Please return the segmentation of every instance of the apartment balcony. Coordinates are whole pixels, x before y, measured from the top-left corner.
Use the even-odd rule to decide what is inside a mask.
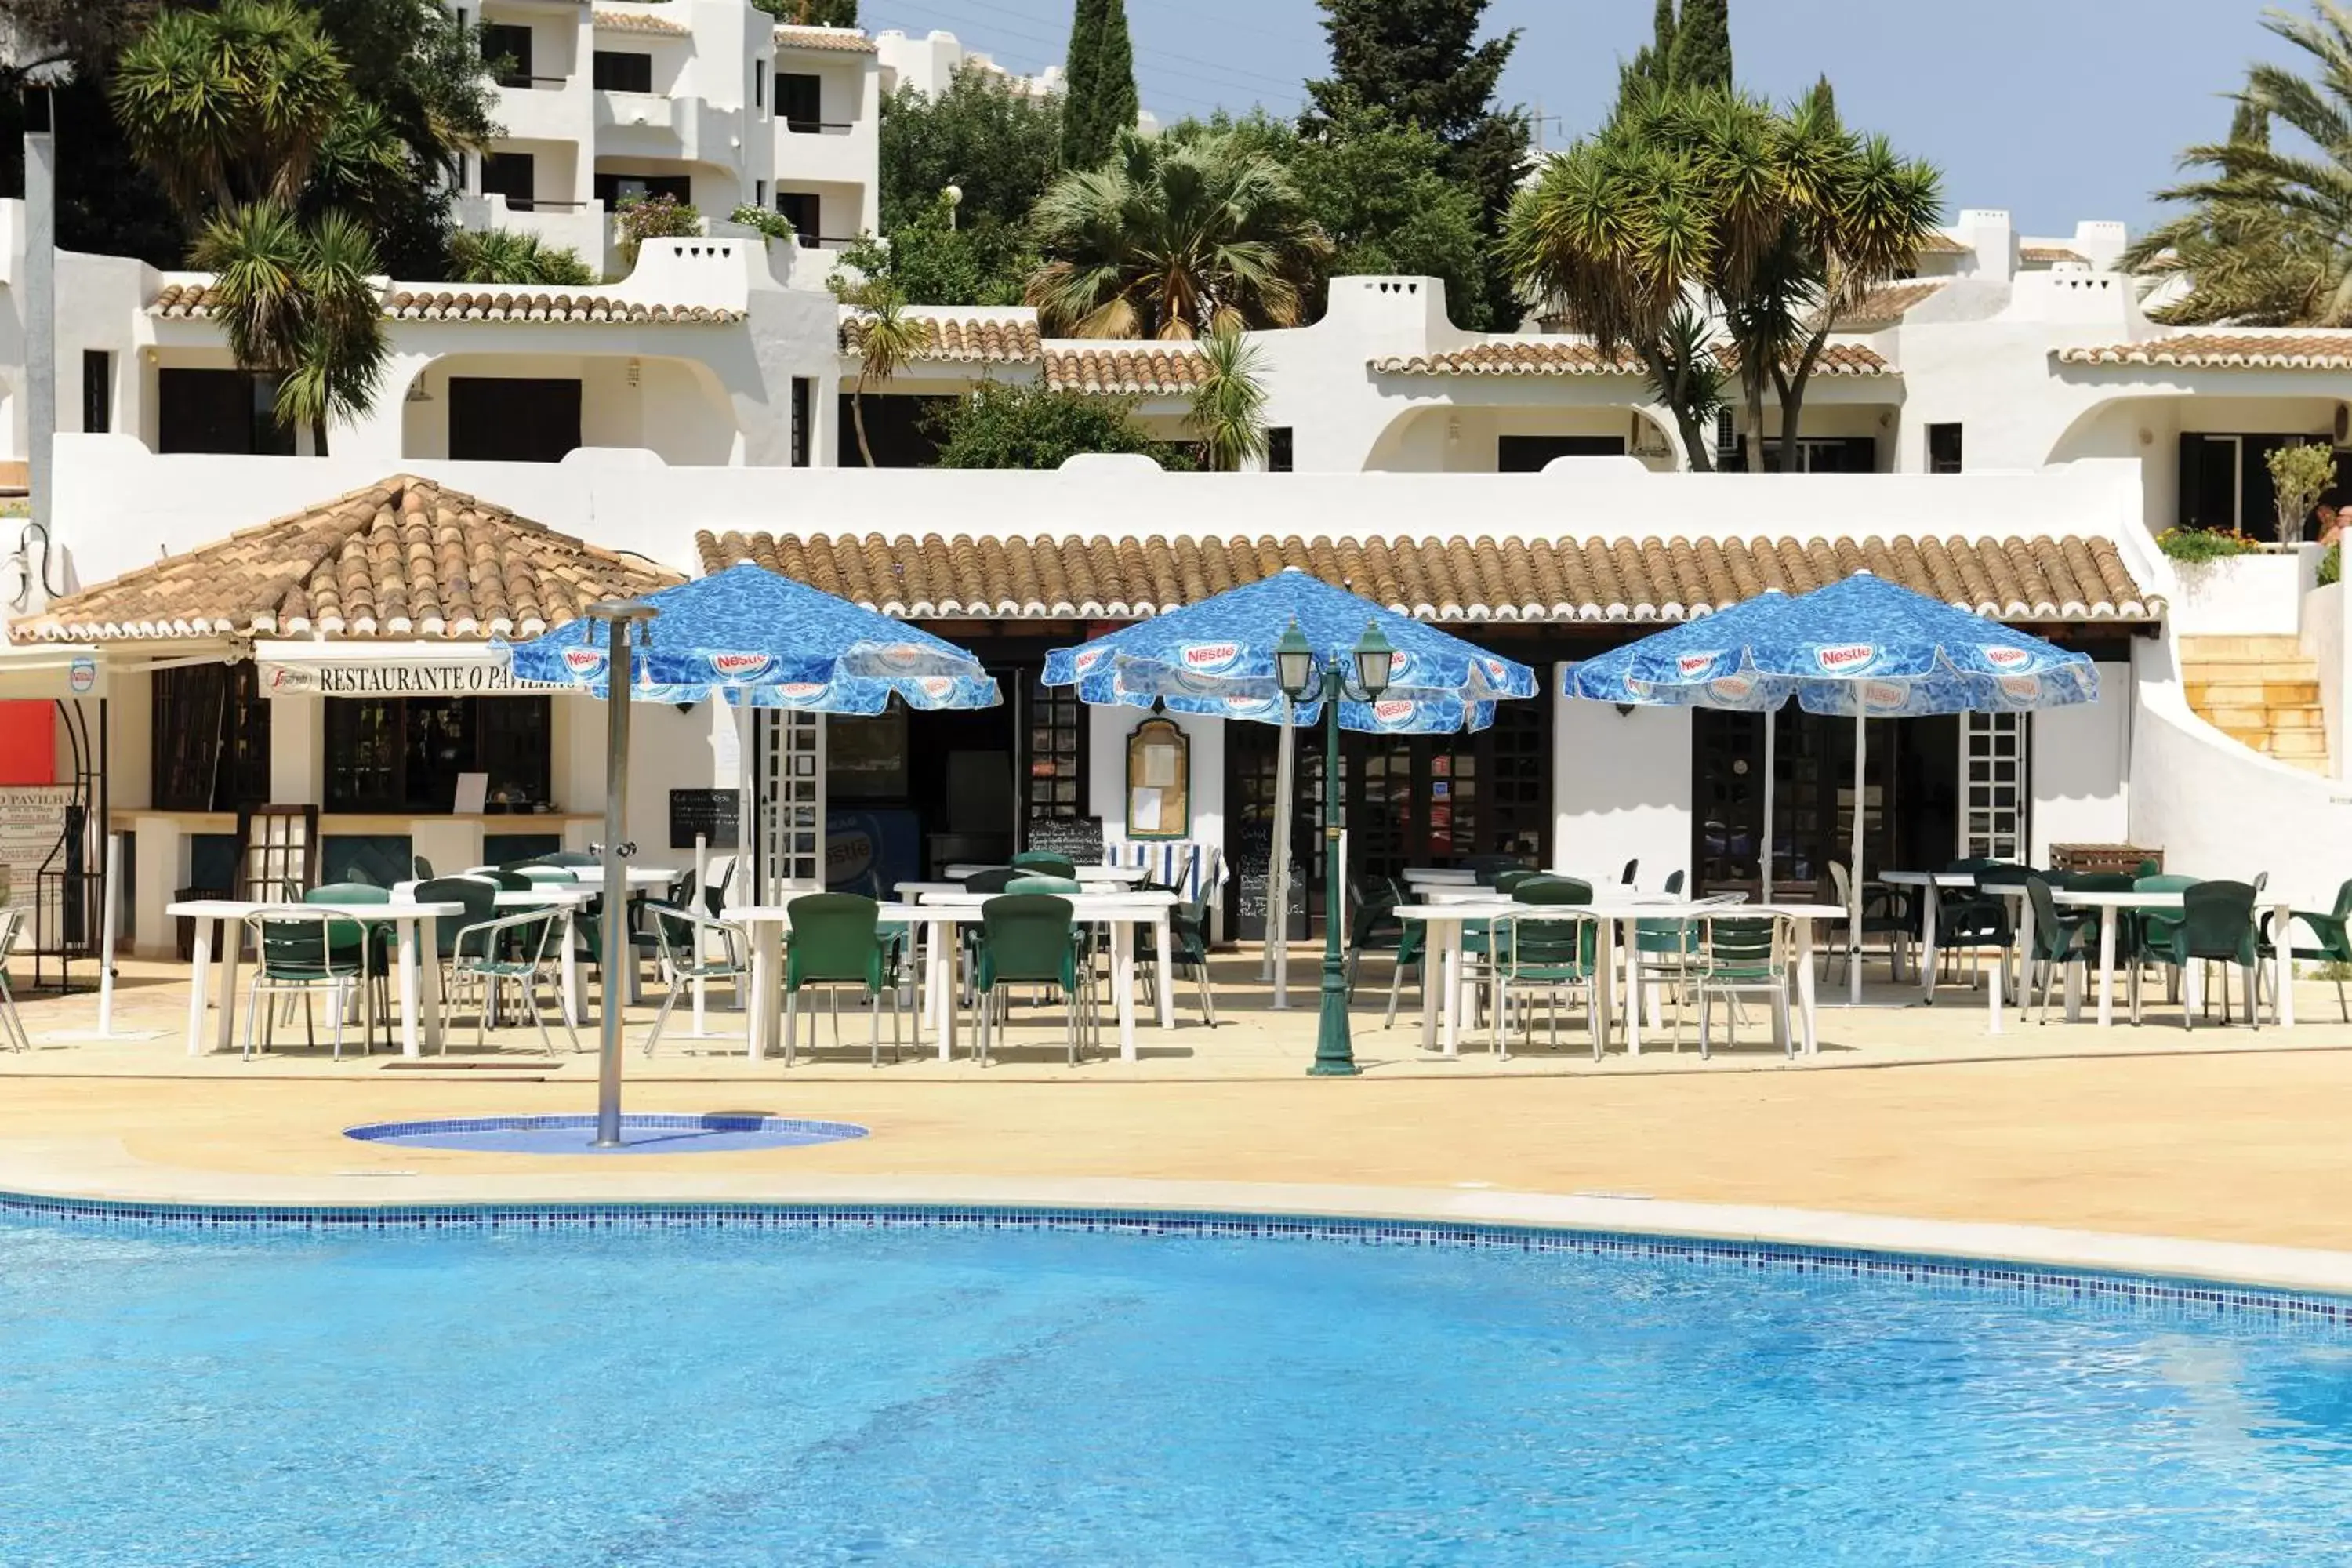
[[[824,122],[779,120],[775,121],[774,157],[775,180],[781,185],[818,182],[863,185],[875,178],[878,157],[878,138],[873,121]]]
[[[589,138],[592,118],[584,84],[577,76],[536,76],[503,79],[497,84],[498,104],[496,117],[509,140],[582,142]]]
[[[742,110],[712,104],[702,98],[601,90],[594,93],[598,155],[679,158],[736,169],[741,163]]]
[[[593,268],[607,265],[607,215],[603,201],[540,201],[518,203],[499,193],[461,196],[455,206],[460,226],[476,230],[497,228],[533,234],[545,244],[572,249]]]

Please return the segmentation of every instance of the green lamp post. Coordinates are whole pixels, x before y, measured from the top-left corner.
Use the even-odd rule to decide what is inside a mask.
[[[1293,703],[1322,702],[1326,745],[1324,777],[1324,817],[1326,879],[1326,940],[1318,1044],[1310,1076],[1353,1076],[1359,1071],[1352,1055],[1339,918],[1342,902],[1338,844],[1340,835],[1339,705],[1342,700],[1375,702],[1389,687],[1392,650],[1373,621],[1350,652],[1355,668],[1352,684],[1342,659],[1325,667],[1294,619],[1276,647],[1277,683]],[[1273,919],[1285,919],[1284,910],[1274,910]]]

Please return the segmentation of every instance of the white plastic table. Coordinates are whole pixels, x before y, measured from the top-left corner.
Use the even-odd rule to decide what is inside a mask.
[[[2292,918],[2292,901],[2268,895],[2255,903],[2256,915],[2267,910],[2272,914],[2274,949],[2273,979],[2279,1026],[2291,1028],[2294,1022],[2293,1001],[2293,966],[2288,925]],[[2103,891],[2053,889],[2053,903],[2066,908],[2094,908],[2105,911],[2126,910],[2179,910],[2186,903],[2181,892],[2127,890]],[[2115,933],[2119,921],[2109,913],[2100,921],[2097,1023],[2103,1029],[2114,1025]],[[2184,1005],[2195,1007],[2200,1002],[2200,965],[2191,965],[2183,988]],[[2032,938],[2031,900],[2020,923],[2021,946],[2030,954]],[[2079,1016],[2078,1010],[2070,1006],[2070,1020]]]
[[[952,1060],[957,1030],[958,944],[952,938],[957,926],[980,923],[988,895],[967,894],[959,888],[954,895],[918,904],[884,904],[877,912],[880,922],[928,925],[922,1005],[916,1012],[918,1046],[922,1018],[929,1016],[938,1029],[940,1060]],[[1164,970],[1171,908],[1177,900],[1173,893],[1079,894],[1070,899],[1076,920],[1104,924],[1110,931],[1113,990],[1122,1061],[1135,1061],[1135,927],[1150,923],[1158,933]],[[750,934],[752,974],[747,1053],[755,1061],[764,1058],[780,1017],[782,939],[790,925],[789,905],[728,906],[720,918],[744,926]],[[1164,971],[1159,986],[1160,1027],[1174,1028],[1173,987]]]
[[[1150,873],[1147,868],[1089,864],[1078,864],[1074,868],[1074,878],[1083,885],[1100,885],[1118,887],[1137,886],[1150,879]],[[919,885],[926,887],[952,886],[961,890],[962,879],[989,871],[1016,868],[1003,864],[955,863],[944,868],[948,882],[927,882]],[[896,885],[902,893],[911,884],[900,883]]]
[[[400,930],[398,966],[401,1004],[401,1038],[404,1056],[420,1058],[426,1045],[440,1046],[442,1031],[439,963],[417,963],[419,951],[437,952],[436,921],[464,916],[466,907],[459,903],[397,901],[373,905],[332,906],[226,900],[194,900],[166,905],[165,914],[194,920],[186,1039],[188,1055],[204,1055],[204,1016],[207,1004],[207,972],[211,965],[210,935],[213,921],[227,922],[230,926],[218,958],[218,1022],[215,1049],[235,1049],[236,988],[243,940],[242,921],[256,912],[282,910],[331,910],[369,924],[390,924]]]
[[[1924,999],[1933,1005],[1937,970],[1937,889],[1976,888],[1978,879],[1972,872],[1881,871],[1874,880],[1885,885],[1914,889],[1922,892],[1920,982]],[[1852,962],[1859,963],[1858,953]]]
[[[1604,1045],[1613,1036],[1619,949],[1636,952],[1637,922],[1646,920],[1696,920],[1710,916],[1780,915],[1792,919],[1796,994],[1804,1053],[1818,1054],[1815,987],[1812,968],[1814,921],[1843,920],[1847,912],[1840,906],[1812,903],[1730,904],[1638,895],[1599,899],[1588,905],[1528,904],[1495,897],[1481,900],[1437,900],[1395,907],[1398,918],[1423,921],[1428,931],[1423,993],[1423,1047],[1458,1058],[1465,975],[1460,961],[1462,927],[1466,921],[1513,918],[1591,919],[1598,927],[1595,970],[1606,981],[1593,987],[1596,1029]],[[1626,1018],[1629,1054],[1641,1055],[1641,1005],[1637,990],[1629,983]]]

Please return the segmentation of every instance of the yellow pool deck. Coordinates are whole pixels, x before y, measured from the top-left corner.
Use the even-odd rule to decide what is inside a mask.
[[[843,1019],[843,1045],[793,1068],[743,1059],[740,1041],[667,1041],[650,1064],[635,1051],[650,1012],[632,1014],[627,1105],[635,1110],[753,1111],[852,1120],[873,1130],[867,1140],[801,1149],[722,1154],[534,1157],[389,1148],[343,1137],[353,1122],[425,1116],[592,1110],[593,1056],[547,1058],[525,1031],[503,1030],[478,1055],[466,1025],[446,1061],[288,1051],[253,1062],[184,1054],[184,970],[134,964],[118,998],[115,1039],[96,1040],[90,995],[24,1000],[35,1051],[0,1054],[0,1190],[189,1201],[378,1204],[519,1199],[819,1198],[1268,1208],[1530,1221],[1894,1247],[2204,1274],[2352,1292],[2352,1037],[2326,985],[2300,987],[2296,1030],[2183,1029],[2168,1009],[2140,1028],[2019,1023],[1990,1037],[1979,997],[1948,990],[1940,1005],[1823,1008],[1822,1055],[1792,1066],[1759,1038],[1701,1065],[1692,1048],[1591,1064],[1583,1035],[1497,1065],[1482,1041],[1458,1062],[1423,1056],[1414,1028],[1382,1031],[1369,984],[1354,1016],[1362,1079],[1310,1081],[1312,971],[1302,963],[1295,1013],[1266,1013],[1250,959],[1232,959],[1219,983],[1225,1027],[1142,1031],[1143,1060],[1064,1066],[1058,1023],[1025,1023],[1002,1065],[916,1059],[868,1068],[862,1019]],[[714,1008],[713,1027],[739,1029],[740,1016]]]

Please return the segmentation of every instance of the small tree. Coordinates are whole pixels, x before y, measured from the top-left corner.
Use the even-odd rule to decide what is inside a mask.
[[[194,247],[194,262],[215,274],[215,310],[238,365],[279,375],[275,416],[284,427],[310,427],[319,454],[326,453],[327,427],[334,418],[360,414],[373,405],[388,355],[381,298],[372,279],[379,263],[366,228],[347,215],[331,212],[305,226],[282,205],[265,201],[226,210],[207,223]]]
[[[1054,469],[1074,456],[1096,453],[1134,453],[1150,457],[1164,469],[1185,472],[1196,465],[1183,447],[1154,439],[1133,422],[1134,400],[990,382],[931,416],[930,429],[940,442],[937,467],[970,469]]]
[[[2336,455],[2332,447],[2320,443],[2296,443],[2273,448],[2265,460],[2274,489],[2278,542],[2284,544],[2299,542],[2305,523],[2321,497],[2333,488],[2336,479]]]
[[[921,319],[906,315],[904,299],[884,282],[873,281],[854,291],[849,300],[864,311],[856,321],[859,365],[853,389],[853,416],[858,446],[866,468],[877,467],[869,444],[864,415],[863,397],[868,383],[886,385],[904,364],[928,345],[929,327]]]
[[[651,238],[697,237],[702,233],[702,221],[698,209],[690,203],[680,203],[667,193],[650,197],[630,196],[620,201],[615,218],[619,251],[625,262],[633,268],[642,241]]]
[[[451,280],[474,283],[577,287],[595,282],[595,273],[572,248],[545,245],[539,236],[520,231],[493,228],[458,231],[450,237],[447,271]]]
[[[1201,352],[1208,372],[1191,395],[1189,418],[1200,438],[1209,468],[1220,472],[1240,471],[1247,463],[1263,460],[1268,451],[1268,432],[1265,410],[1268,396],[1263,381],[1264,355],[1237,325],[1229,321],[1220,325],[1202,341]]]

